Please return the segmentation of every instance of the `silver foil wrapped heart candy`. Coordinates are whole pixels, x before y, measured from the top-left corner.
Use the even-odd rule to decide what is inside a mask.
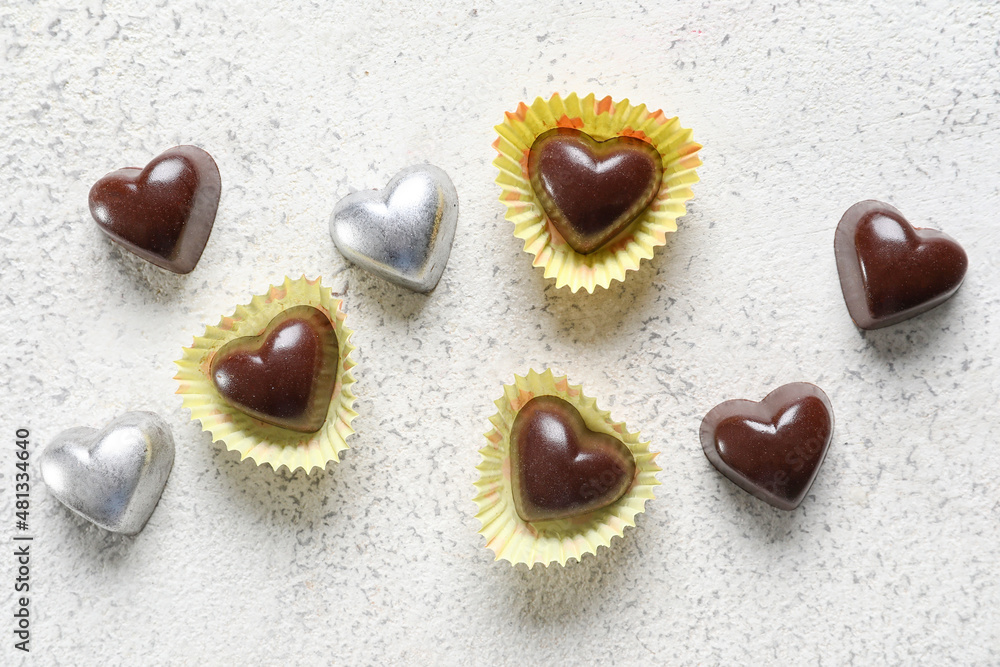
[[[434,289],[441,277],[449,257],[458,219],[458,197],[454,185],[444,171],[430,164],[410,166],[396,174],[383,191],[361,191],[350,194],[339,201],[331,217],[330,226],[331,235],[340,253],[351,262],[389,281],[418,292],[428,292]]]
[[[75,427],[62,432],[44,449],[39,462],[42,477],[50,492],[64,505],[100,527],[113,532],[134,535],[141,531],[157,504],[173,465],[175,449],[172,435],[166,422],[156,414],[149,412],[127,412],[116,418],[101,430],[85,427]]]

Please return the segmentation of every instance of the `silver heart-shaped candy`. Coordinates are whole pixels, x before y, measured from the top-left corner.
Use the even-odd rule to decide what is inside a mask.
[[[50,492],[67,507],[100,527],[113,532],[134,535],[141,531],[155,508],[164,488],[174,461],[174,444],[172,435],[166,422],[154,413],[138,411],[121,414],[101,430],[85,427],[75,427],[62,432],[47,446],[41,455],[39,464],[42,477]]]
[[[396,174],[383,191],[361,191],[350,194],[339,201],[331,217],[330,230],[335,244],[343,256],[353,263],[389,281],[418,292],[430,292],[439,281],[449,257],[458,219],[458,197],[453,183],[444,171],[430,164],[410,166]]]

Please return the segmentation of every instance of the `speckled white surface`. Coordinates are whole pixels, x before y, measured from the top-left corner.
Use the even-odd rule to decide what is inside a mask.
[[[173,474],[146,530],[134,539],[107,534],[60,507],[35,476],[32,499],[32,654],[23,664],[632,664],[997,664],[1000,660],[1000,367],[1000,77],[1000,15],[993,0],[877,3],[784,2],[620,3],[514,1],[430,8],[423,2],[217,3],[164,0],[158,3],[11,1],[0,6],[0,180],[3,190],[0,404],[0,538],[13,536],[14,429],[30,428],[34,451],[67,426],[100,424],[126,409],[154,409],[172,425],[178,448]],[[590,296],[552,289],[513,238],[493,181],[493,126],[519,102],[556,91],[606,94],[677,113],[705,147],[695,201],[669,244],[624,283]],[[281,476],[236,460],[181,411],[172,362],[197,332],[275,281],[305,273],[344,291],[359,365],[357,434],[342,463],[317,476]],[[564,569],[495,564],[477,531],[471,487],[493,401],[514,373],[549,366],[568,375],[660,450],[660,494],[622,541]],[[863,198],[884,198],[921,226],[938,227],[962,242],[971,257],[967,283],[945,306],[890,329],[859,335],[842,304],[832,249],[833,229],[846,207]],[[817,382],[830,394],[838,417],[834,443],[807,501],[793,514],[774,510],[732,486],[705,461],[696,434],[702,414],[724,398],[756,398],[793,379]],[[185,278],[169,274],[125,254],[99,233],[86,208],[89,186],[112,168],[139,164],[180,142],[202,145],[220,164],[224,188],[217,224],[199,267]],[[431,296],[414,295],[344,265],[327,233],[333,203],[353,188],[381,187],[399,168],[426,159],[446,169],[458,188],[462,209],[451,263]],[[23,659],[12,647],[14,558],[0,556],[0,663]]]

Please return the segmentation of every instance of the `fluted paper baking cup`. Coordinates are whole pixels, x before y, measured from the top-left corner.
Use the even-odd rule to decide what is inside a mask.
[[[540,373],[530,370],[526,377],[516,376],[513,384],[504,386],[503,397],[494,402],[499,410],[490,420],[494,427],[485,435],[489,443],[481,449],[480,478],[475,484],[477,491],[474,501],[478,508],[476,518],[482,523],[480,531],[498,560],[503,559],[515,564],[524,563],[531,567],[537,562],[547,566],[551,561],[563,566],[571,558],[580,560],[584,554],[595,553],[600,546],[610,546],[613,536],[622,537],[625,527],[634,526],[636,515],[643,512],[646,501],[654,497],[653,487],[659,484],[655,475],[660,469],[654,462],[656,454],[649,451],[649,442],[640,441],[639,434],[630,432],[624,423],[612,421],[610,412],[598,409],[596,399],[585,396],[580,385],[571,385],[565,376],[556,378],[550,369]],[[529,522],[522,519],[515,510],[512,492],[509,441],[512,424],[519,410],[535,396],[555,395],[567,401],[579,411],[589,429],[618,439],[628,447],[636,463],[636,471],[631,485],[622,497],[606,507],[572,518]]]
[[[182,395],[183,405],[215,440],[224,442],[228,450],[240,452],[241,460],[249,458],[258,465],[269,464],[275,471],[284,465],[292,473],[300,467],[310,474],[316,468],[324,468],[329,461],[339,462],[339,453],[348,448],[346,440],[353,431],[351,423],[357,415],[352,406],[356,398],[350,389],[355,381],[350,370],[356,365],[349,355],[356,348],[348,342],[353,332],[344,325],[345,315],[342,309],[342,301],[332,296],[330,289],[322,286],[320,279],[307,280],[304,276],[296,281],[286,277],[281,286],[270,286],[266,294],[254,296],[249,304],[237,306],[232,316],[222,318],[217,326],[207,326],[203,336],[195,337],[192,347],[184,348],[182,358],[175,362],[180,369],[175,377],[179,382],[177,393]],[[210,369],[213,357],[225,344],[237,338],[260,335],[277,314],[289,308],[303,305],[315,307],[329,317],[337,336],[339,356],[336,381],[325,422],[320,429],[312,433],[296,432],[255,419],[227,403],[212,382]]]
[[[555,93],[548,101],[538,97],[530,107],[520,102],[516,111],[506,113],[504,122],[495,128],[499,135],[493,146],[499,154],[493,163],[500,171],[496,181],[502,189],[500,199],[507,208],[505,217],[514,224],[514,236],[523,240],[525,252],[534,255],[533,265],[544,269],[544,278],[555,278],[557,287],[567,286],[574,292],[582,288],[591,294],[597,286],[607,288],[613,280],[623,281],[627,272],[638,269],[642,260],[652,258],[656,247],[665,245],[667,234],[677,230],[676,219],[686,213],[686,202],[693,197],[691,185],[699,181],[695,168],[702,164],[697,154],[701,146],[691,140],[692,131],[681,127],[678,117],[668,118],[662,110],[648,111],[645,105],[632,106],[627,99],[615,103],[609,96],[598,101],[592,93],[581,99],[573,93],[564,98]],[[653,145],[661,155],[663,172],[660,188],[651,204],[630,226],[627,232],[595,252],[584,255],[573,250],[549,221],[530,183],[527,164],[531,146],[540,134],[557,127],[573,128],[583,131],[598,141],[625,136],[639,138]]]

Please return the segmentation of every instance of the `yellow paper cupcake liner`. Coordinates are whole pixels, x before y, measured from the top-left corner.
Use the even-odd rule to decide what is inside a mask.
[[[669,118],[660,110],[649,112],[644,105],[632,106],[627,99],[616,103],[609,96],[598,101],[592,93],[581,99],[573,93],[564,99],[555,93],[547,102],[539,96],[530,107],[521,102],[516,111],[506,113],[504,122],[496,127],[499,136],[493,145],[499,154],[493,163],[500,171],[496,181],[502,188],[500,199],[507,207],[505,217],[515,225],[514,235],[524,241],[524,250],[534,256],[533,265],[544,267],[544,278],[556,278],[556,287],[567,286],[574,292],[582,288],[591,294],[597,286],[607,288],[613,280],[623,281],[627,272],[638,269],[642,260],[652,258],[655,248],[666,244],[666,235],[677,230],[676,219],[686,213],[686,202],[694,196],[690,186],[699,181],[695,168],[702,164],[697,153],[702,147],[691,140],[692,131],[681,127],[678,117]],[[629,232],[607,246],[587,255],[577,253],[567,244],[549,221],[530,183],[527,166],[529,149],[540,134],[557,127],[577,128],[600,142],[618,136],[636,137],[653,145],[662,157],[663,173],[660,190],[650,205],[630,227]]]
[[[179,382],[177,393],[183,396],[183,405],[216,441],[222,441],[230,451],[239,451],[242,460],[249,458],[259,465],[268,464],[276,471],[284,465],[291,473],[302,467],[309,475],[316,468],[324,468],[329,461],[339,462],[339,453],[348,448],[346,440],[353,431],[351,423],[357,414],[352,407],[355,400],[351,387],[355,381],[350,370],[356,366],[350,355],[356,348],[348,342],[353,332],[344,325],[345,315],[341,308],[342,301],[333,297],[329,288],[323,287],[318,279],[310,281],[303,277],[294,281],[286,277],[281,286],[270,286],[266,294],[254,296],[248,305],[239,305],[232,316],[224,317],[217,326],[207,326],[203,336],[195,337],[193,345],[183,350],[183,357],[175,363],[181,368],[175,377]],[[339,348],[337,379],[324,426],[314,433],[299,433],[260,421],[229,405],[220,395],[211,379],[210,368],[214,354],[232,339],[262,334],[271,319],[283,310],[300,305],[313,306],[326,314],[334,325]]]
[[[649,442],[640,441],[638,433],[629,432],[624,423],[612,421],[609,412],[598,409],[595,399],[584,396],[581,385],[569,385],[566,377],[555,377],[550,369],[540,373],[530,370],[526,377],[516,376],[514,384],[504,386],[504,396],[495,402],[498,412],[489,419],[494,428],[485,434],[489,443],[479,451],[483,459],[477,468],[481,475],[475,486],[478,492],[473,501],[479,506],[476,517],[482,524],[480,532],[496,555],[496,560],[505,559],[513,564],[524,563],[531,567],[536,563],[546,565],[554,561],[563,566],[571,557],[580,560],[584,554],[595,553],[600,546],[610,546],[613,536],[622,537],[626,527],[635,526],[635,516],[643,512],[646,501],[654,497],[653,487],[659,484],[654,474],[661,469],[653,462],[656,454],[649,451]],[[624,495],[613,504],[578,517],[534,522],[524,521],[515,511],[512,492],[509,447],[510,430],[518,411],[531,399],[542,394],[561,397],[579,410],[588,428],[617,438],[627,446],[636,461],[636,473],[631,485]]]

